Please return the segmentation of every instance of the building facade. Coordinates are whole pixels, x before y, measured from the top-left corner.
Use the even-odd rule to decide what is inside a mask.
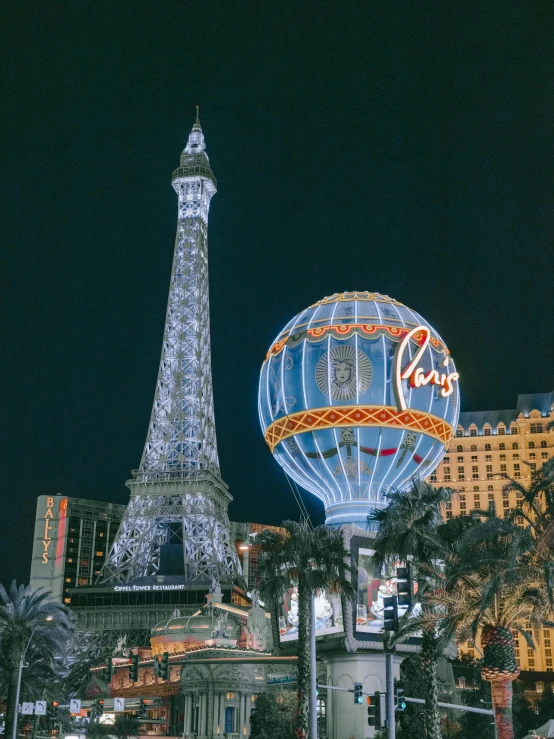
[[[41,495],[37,500],[30,583],[34,589],[43,588],[50,591],[54,600],[69,605],[71,601],[69,589],[92,584],[100,575],[107,553],[113,542],[126,507],[122,505],[59,495]]]
[[[530,482],[532,473],[554,456],[554,432],[547,429],[554,418],[554,392],[519,395],[515,409],[492,411],[464,412],[460,414],[459,423],[447,453],[429,480],[435,486],[451,486],[458,492],[446,506],[445,515],[447,519],[460,515],[467,515],[475,509],[485,510],[494,507],[498,515],[507,517],[520,506],[521,496],[513,492],[504,491],[507,476],[521,481],[524,485]],[[536,650],[531,649],[520,634],[514,631],[517,661],[522,670],[552,672],[554,668],[552,645],[554,629],[544,628],[541,642]],[[460,648],[479,659],[479,650],[475,644],[469,643]],[[516,517],[516,523],[524,525],[524,517]]]

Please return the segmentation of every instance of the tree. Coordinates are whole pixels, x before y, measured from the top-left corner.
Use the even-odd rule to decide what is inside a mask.
[[[513,630],[520,632],[530,645],[534,647],[533,637],[524,627],[528,621],[536,634],[543,625],[550,625],[553,597],[552,589],[548,581],[548,564],[538,552],[537,541],[529,530],[518,527],[509,520],[489,516],[485,521],[466,530],[446,564],[443,591],[425,594],[425,599],[431,607],[419,620],[419,626],[434,623],[438,626],[443,644],[456,635],[460,640],[475,639],[479,632],[484,655],[481,676],[490,682],[498,739],[513,739],[512,682],[520,673],[515,657]],[[419,619],[415,619],[410,628],[414,629]]]
[[[339,531],[322,526],[312,529],[304,522],[284,521],[281,526],[284,531],[263,530],[256,539],[261,549],[259,565],[262,582],[260,593],[264,601],[277,605],[289,589],[296,587],[298,591],[298,671],[297,675],[298,695],[298,708],[296,726],[296,739],[303,739],[308,735],[310,671],[310,649],[309,644],[311,599],[314,592],[323,588],[354,600],[355,590],[351,581],[351,567],[348,554]]]
[[[415,478],[408,492],[395,491],[388,494],[388,507],[372,512],[368,519],[368,525],[377,527],[377,534],[374,544],[374,563],[379,568],[399,558],[404,561],[411,559],[418,586],[417,592],[424,609],[431,607],[422,597],[429,588],[436,584],[438,578],[430,576],[436,574],[435,559],[444,556],[446,544],[439,531],[442,524],[442,506],[451,498],[453,490],[446,488],[437,488]],[[439,640],[435,633],[435,627],[432,623],[427,625],[423,636],[421,665],[426,685],[424,718],[425,736],[429,739],[441,739],[440,714],[438,705],[437,662],[439,655]]]
[[[514,734],[517,738],[523,737],[530,731],[543,723],[537,720],[537,715],[524,693],[524,687],[522,683],[516,680],[513,685],[513,716]],[[468,739],[476,739],[474,735]],[[552,715],[554,718],[554,709]]]
[[[399,685],[404,691],[406,696],[424,699],[427,693],[426,677],[422,669],[422,659],[420,654],[413,654],[404,659],[400,667],[401,675]],[[406,710],[396,715],[398,726],[398,739],[420,739],[425,736],[425,714],[421,704],[408,703]]]
[[[45,675],[55,676],[59,657],[64,654],[73,629],[69,614],[66,607],[48,600],[48,593],[42,589],[34,591],[28,586],[18,585],[13,581],[8,593],[0,584],[0,651],[6,676],[7,690],[6,719],[5,719],[6,733],[10,732],[17,717],[15,704],[20,660],[25,656],[30,665],[24,670],[37,670]],[[39,659],[43,663],[39,669]]]
[[[251,739],[292,739],[294,733],[297,703],[295,694],[291,691],[282,691],[277,693],[267,690],[257,696],[251,718]]]
[[[481,678],[481,661],[474,661],[472,663],[464,662],[471,670],[469,674],[473,688],[468,688],[462,691],[463,704],[468,706],[484,708],[490,708],[492,704],[490,688],[490,684]],[[495,735],[493,718],[489,715],[485,715],[468,712],[462,712],[458,719],[461,731],[458,739],[494,739]]]
[[[551,684],[547,683],[544,687],[544,690],[539,701],[537,715],[535,716],[536,724],[534,724],[532,728],[536,728],[537,726],[541,726],[549,721],[549,720],[554,719],[554,695]]]
[[[113,725],[110,729],[109,733],[119,739],[129,739],[132,737],[137,737],[140,732],[140,728],[143,722],[135,716],[121,714],[117,716]]]

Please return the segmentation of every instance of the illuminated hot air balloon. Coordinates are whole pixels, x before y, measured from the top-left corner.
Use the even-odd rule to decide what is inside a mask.
[[[294,317],[278,336],[268,352],[262,367],[259,388],[259,417],[266,441],[278,462],[298,484],[323,500],[327,524],[364,523],[369,510],[387,505],[385,495],[389,490],[406,488],[413,477],[425,478],[433,471],[446,451],[457,424],[459,412],[458,374],[445,344],[439,335],[419,314],[395,300],[381,294],[365,292],[345,292],[325,298]]]

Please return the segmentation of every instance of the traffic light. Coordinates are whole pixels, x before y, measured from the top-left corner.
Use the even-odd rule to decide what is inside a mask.
[[[407,703],[404,696],[404,690],[400,688],[395,688],[395,711],[405,711],[407,707]]]
[[[54,719],[58,717],[58,712],[59,702],[57,701],[52,701],[51,705],[50,716],[53,720]]]
[[[104,709],[104,700],[99,698],[95,698],[94,709],[94,713],[96,717],[99,717],[103,715]]]
[[[354,684],[354,703],[357,704],[361,704],[363,701],[362,684],[357,682],[355,683]]]
[[[164,652],[159,663],[158,668],[158,673],[162,680],[169,680],[169,652]]]
[[[160,656],[158,655],[154,655],[153,660],[153,671],[154,677],[158,677],[159,675]]]
[[[378,691],[367,697],[367,701],[368,707],[367,711],[368,715],[368,726],[381,727],[382,723],[381,716],[381,701],[380,692]]]
[[[147,699],[143,698],[140,701],[138,713],[138,717],[144,718],[146,715]]]
[[[139,658],[138,654],[133,654],[131,657],[131,663],[129,667],[129,677],[130,681],[138,682]]]
[[[103,669],[104,678],[106,682],[110,682],[112,678],[113,674],[113,664],[112,659],[110,656],[107,660],[106,665]]]
[[[383,599],[383,608],[384,632],[394,632],[398,631],[398,604],[395,596],[385,596]]]
[[[412,603],[412,584],[409,566],[404,567],[398,567],[396,571],[398,600],[398,606],[409,609]]]

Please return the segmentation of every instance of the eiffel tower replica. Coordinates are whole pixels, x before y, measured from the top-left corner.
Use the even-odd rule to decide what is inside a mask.
[[[232,497],[220,474],[215,425],[211,365],[207,233],[210,201],[216,190],[216,180],[211,170],[197,108],[197,115],[178,167],[172,174],[172,184],[178,196],[178,220],[162,350],[153,406],[141,463],[128,482],[130,500],[116,536],[96,585],[71,589],[71,607],[76,613],[80,631],[115,630],[132,638],[145,638],[148,619],[155,613],[158,619],[169,609],[167,616],[181,603],[204,605],[206,593],[219,583],[225,591],[237,590],[232,585],[241,581],[241,567],[231,536],[227,509]],[[133,625],[140,630],[134,632],[125,626],[125,612],[133,610],[133,605],[142,610]],[[174,590],[189,591],[180,601]],[[146,602],[130,602],[136,594]],[[133,595],[128,603],[122,600],[128,592]]]
[[[180,166],[172,173],[172,184],[178,196],[178,220],[161,359],[150,421],[140,466],[128,483],[131,498],[101,576],[102,581],[125,583],[141,577],[163,574],[181,574],[188,581],[231,581],[241,573],[238,558],[231,540],[227,508],[232,498],[220,472],[217,447],[212,386],[208,270],[208,216],[211,199],[216,191],[216,180],[211,170],[197,108],[197,117],[180,160]]]

